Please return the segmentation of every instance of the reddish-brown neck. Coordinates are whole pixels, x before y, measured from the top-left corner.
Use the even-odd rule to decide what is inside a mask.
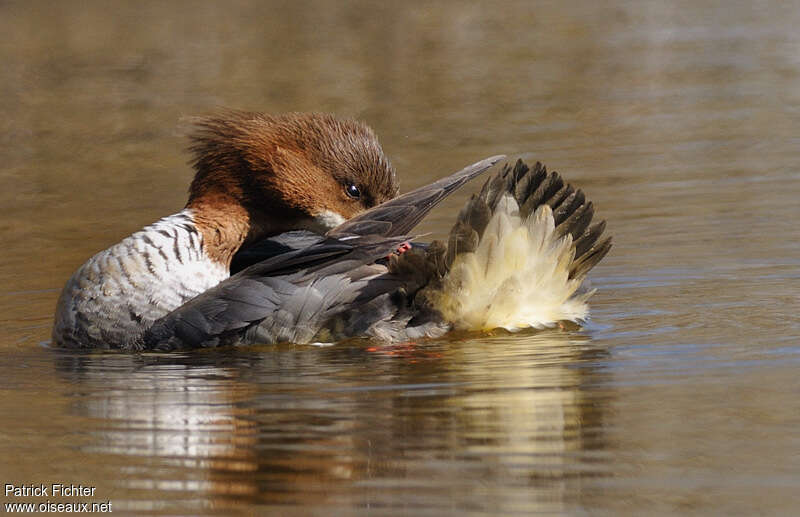
[[[203,238],[203,248],[208,257],[215,261],[229,267],[234,254],[238,251],[247,238],[251,230],[251,219],[246,209],[241,204],[231,197],[222,193],[214,193],[193,199],[187,204],[187,208],[192,209],[195,223]]]
[[[229,267],[233,256],[241,247],[283,232],[308,227],[308,217],[285,207],[276,209],[274,202],[272,211],[245,206],[232,195],[212,189],[199,196],[192,196],[185,207],[193,211],[194,221],[203,238],[203,249],[211,259]],[[265,206],[272,204],[265,201]]]

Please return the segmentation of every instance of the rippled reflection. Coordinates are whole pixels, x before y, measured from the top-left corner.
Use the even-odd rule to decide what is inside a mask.
[[[517,509],[560,508],[563,503],[556,495],[584,476],[602,474],[602,468],[593,467],[589,451],[602,448],[602,414],[587,400],[583,389],[595,373],[581,364],[604,355],[582,337],[555,331],[523,337],[501,335],[484,339],[467,338],[460,344],[431,343],[386,347],[357,344],[331,348],[289,347],[191,355],[87,355],[57,354],[57,371],[81,394],[72,405],[72,412],[101,424],[90,430],[95,438],[82,450],[107,457],[134,456],[149,458],[145,465],[124,467],[128,489],[207,493],[220,505],[246,500],[267,504],[372,504],[382,506],[469,507]],[[465,500],[450,501],[449,491],[471,487],[479,491]],[[485,479],[502,480],[503,490],[481,488]],[[147,507],[141,499],[134,507]]]

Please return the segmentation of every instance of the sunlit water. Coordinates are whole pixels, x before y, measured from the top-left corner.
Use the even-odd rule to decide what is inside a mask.
[[[62,482],[97,486],[95,500],[112,500],[114,513],[337,515],[560,515],[794,515],[800,507],[800,115],[800,6],[775,2],[725,2],[702,8],[692,2],[570,3],[421,3],[408,6],[317,1],[247,5],[243,3],[1,3],[0,10],[0,314],[0,484]],[[357,341],[332,347],[253,347],[171,355],[73,354],[46,348],[58,289],[84,259],[142,226],[182,207],[191,173],[186,162],[183,116],[210,112],[219,105],[268,111],[321,110],[361,118],[374,126],[408,189],[499,151],[539,159],[585,190],[616,240],[611,253],[593,272],[592,321],[581,331],[451,336],[443,340],[388,347]],[[421,229],[440,237],[475,184],[467,186],[427,220]]]

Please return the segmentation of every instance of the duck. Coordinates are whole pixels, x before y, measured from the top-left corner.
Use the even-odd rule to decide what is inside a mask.
[[[55,347],[135,351],[165,351],[266,343],[333,343],[356,337],[390,343],[442,336],[453,330],[478,331],[551,327],[564,322],[584,323],[588,315],[588,298],[594,293],[583,284],[589,271],[609,252],[612,238],[604,236],[606,221],[593,222],[594,207],[584,194],[540,163],[506,163],[464,204],[446,240],[423,243],[413,231],[420,221],[446,197],[505,158],[501,155],[483,159],[453,174],[400,195],[397,176],[372,129],[363,122],[319,113],[266,114],[255,112],[229,110],[193,120],[190,149],[194,174],[184,210],[156,221],[88,259],[68,279],[57,301],[51,342]]]

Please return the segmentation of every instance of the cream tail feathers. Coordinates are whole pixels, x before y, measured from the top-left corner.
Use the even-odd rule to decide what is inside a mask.
[[[440,311],[456,328],[476,331],[503,328],[513,331],[531,327],[536,328],[548,327],[559,321],[583,321],[588,313],[587,300],[593,292],[576,293],[583,280],[569,277],[569,266],[576,254],[571,234],[560,237],[556,235],[552,209],[547,205],[542,205],[525,219],[520,218],[518,204],[508,193],[502,197],[476,251],[458,255],[444,282],[442,297],[438,301]]]
[[[538,328],[551,327],[560,321],[583,322],[588,314],[587,300],[594,293],[581,288],[587,272],[610,250],[610,238],[597,242],[605,227],[604,221],[590,226],[593,210],[591,202],[586,202],[582,192],[563,182],[556,172],[548,173],[538,162],[531,170],[521,161],[512,168],[508,167],[486,184],[480,194],[469,201],[452,230],[448,244],[448,261],[450,266],[438,289],[427,294],[434,308],[457,329],[476,331],[504,328],[513,331],[529,327]]]

